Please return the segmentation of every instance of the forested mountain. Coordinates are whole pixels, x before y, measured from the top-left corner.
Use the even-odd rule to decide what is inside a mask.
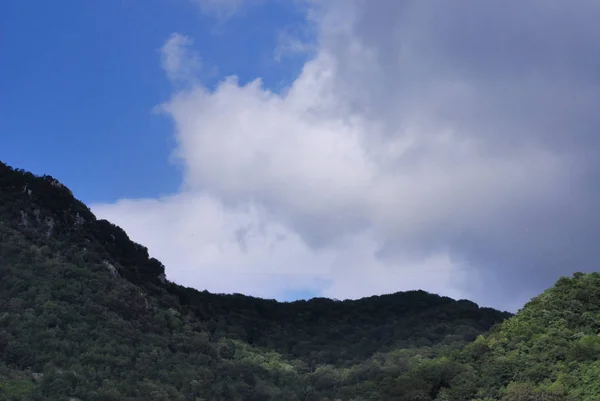
[[[458,301],[419,290],[348,301],[321,299],[283,303],[240,295],[222,295],[186,288],[166,280],[164,265],[149,256],[146,248],[131,241],[122,229],[93,215],[67,188],[50,176],[38,176],[0,163],[0,400],[190,400],[194,401],[281,400],[297,401],[354,400],[466,401],[473,400],[600,400],[600,275],[580,275],[560,279],[556,286],[530,302],[516,317],[463,300]]]

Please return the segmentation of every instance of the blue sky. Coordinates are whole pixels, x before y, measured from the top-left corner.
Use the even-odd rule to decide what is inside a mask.
[[[197,5],[188,0],[118,0],[96,1],[64,0],[57,2],[41,0],[4,1],[0,5],[0,27],[2,59],[0,72],[0,159],[14,166],[55,176],[67,185],[86,203],[111,202],[121,198],[151,197],[175,192],[181,184],[180,170],[169,158],[174,146],[171,121],[151,111],[155,106],[168,100],[171,95],[171,86],[161,68],[159,49],[173,32],[181,32],[193,39],[207,73],[202,74],[203,83],[210,87],[224,77],[235,73],[242,83],[261,76],[267,87],[277,90],[297,74],[301,64],[289,59],[277,62],[273,55],[279,32],[302,22],[304,17],[289,2],[272,2],[249,8],[222,23],[216,18],[202,13]]]

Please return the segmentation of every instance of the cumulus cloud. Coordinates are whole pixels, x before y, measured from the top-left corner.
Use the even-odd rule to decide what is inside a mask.
[[[317,50],[292,85],[278,94],[265,89],[259,79],[242,86],[231,76],[211,91],[196,82],[177,92],[160,109],[174,121],[178,157],[185,169],[181,193],[158,200],[125,200],[113,205],[94,205],[94,212],[121,225],[166,264],[171,279],[196,288],[282,298],[288,291],[311,290],[321,295],[346,298],[418,288],[514,310],[527,299],[554,282],[560,274],[593,269],[600,259],[600,252],[592,242],[600,233],[598,155],[600,56],[596,49],[600,34],[595,21],[600,14],[600,6],[591,1],[556,2],[482,3],[472,0],[453,2],[334,0],[315,3],[309,13],[317,34]],[[185,56],[169,65],[186,64]]]

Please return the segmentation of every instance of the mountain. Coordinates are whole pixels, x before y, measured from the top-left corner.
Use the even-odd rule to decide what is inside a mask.
[[[556,286],[533,300],[516,315],[421,291],[402,292],[352,301],[336,301],[322,298],[286,303],[239,295],[216,294],[183,287],[167,280],[164,266],[116,225],[98,218],[63,185],[51,176],[36,176],[23,170],[14,169],[0,162],[0,400],[200,400],[211,401],[264,400],[315,401],[338,400],[452,400],[520,401],[535,400],[600,400],[600,383],[597,356],[600,352],[597,334],[600,323],[600,276],[591,274],[560,279]]]
[[[501,398],[506,401],[535,400],[574,400],[600,401],[600,273],[575,273],[571,278],[561,277],[554,286],[530,301],[518,314],[499,325],[487,335],[479,337],[460,352],[455,359],[475,370],[477,379],[474,383],[480,400],[496,400]]]

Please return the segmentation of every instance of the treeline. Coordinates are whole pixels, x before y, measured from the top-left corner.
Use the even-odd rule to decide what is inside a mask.
[[[517,316],[421,291],[412,291],[341,302],[322,298],[285,303],[239,295],[220,295],[183,287],[165,280],[163,264],[149,256],[147,248],[131,241],[122,229],[104,220],[99,220],[61,184],[50,176],[38,176],[0,164],[0,400],[153,400],[228,401],[257,400],[310,401],[358,400],[373,401],[600,401],[600,274],[591,274],[559,279],[556,286],[531,301]]]

